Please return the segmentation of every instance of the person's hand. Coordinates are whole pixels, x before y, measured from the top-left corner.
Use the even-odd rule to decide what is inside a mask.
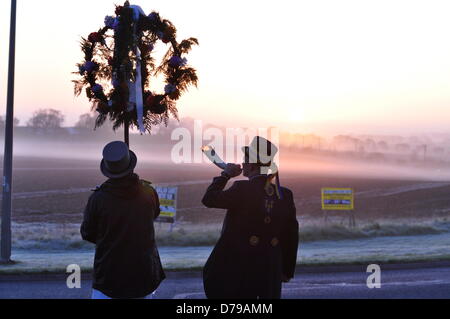
[[[226,169],[225,167],[224,173],[231,178],[237,177],[238,176],[242,174],[242,170],[241,165],[233,164],[227,164]]]
[[[289,283],[291,279],[292,278],[289,278],[285,275],[283,273],[282,278],[282,282],[285,283]]]

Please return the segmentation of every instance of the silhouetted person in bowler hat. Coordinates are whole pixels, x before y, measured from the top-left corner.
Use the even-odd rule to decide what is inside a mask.
[[[210,208],[216,208],[227,209],[221,236],[206,264],[203,272],[205,293],[209,299],[281,299],[282,282],[289,282],[294,276],[296,266],[298,243],[299,239],[298,234],[299,227],[296,217],[296,211],[292,192],[288,189],[280,186],[277,167],[273,160],[278,150],[272,143],[261,137],[256,137],[249,147],[244,147],[245,158],[242,166],[234,164],[228,164],[221,176],[215,178],[212,184],[207,190],[203,200],[204,205]],[[235,182],[229,189],[224,190],[230,179],[239,176],[242,172],[248,180]],[[276,185],[271,182],[276,176],[277,180]]]
[[[90,197],[84,213],[84,218],[81,227],[81,234],[83,239],[96,245],[92,299],[120,298],[145,298],[151,295],[165,278],[155,241],[154,222],[160,213],[160,206],[158,196],[151,183],[141,180],[134,172],[137,162],[137,158],[124,142],[112,142],[104,148],[100,170],[109,179],[95,190]]]

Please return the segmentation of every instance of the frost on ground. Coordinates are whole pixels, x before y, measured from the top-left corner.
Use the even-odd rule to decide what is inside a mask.
[[[450,259],[450,222],[446,218],[433,220],[416,220],[365,222],[353,229],[339,223],[326,224],[317,220],[300,220],[300,246],[298,263],[303,265],[401,262],[426,261]],[[92,269],[94,245],[81,241],[78,224],[27,223],[23,224],[15,223],[13,227],[13,259],[18,263],[8,266],[0,266],[0,273],[20,273],[39,272],[64,273],[67,266],[71,264],[79,264],[85,272]],[[156,224],[157,241],[164,266],[168,270],[200,269],[205,263],[220,234],[221,224],[197,224],[179,223],[171,230],[167,224]]]
[[[450,260],[450,233],[446,232],[441,234],[413,236],[380,237],[333,241],[321,241],[301,243],[299,248],[298,265],[349,264],[403,262]],[[13,259],[17,264],[6,266],[0,266],[0,274],[29,273],[64,273],[67,266],[71,264],[78,264],[84,272],[92,270],[93,256],[93,249],[52,251],[28,250],[14,250]],[[164,268],[168,270],[185,270],[200,269],[205,263],[212,250],[212,246],[200,247],[160,247],[160,253]]]
[[[364,239],[382,237],[411,236],[444,234],[450,232],[450,222],[445,219],[422,221],[418,220],[367,222],[361,223],[355,228],[350,228],[340,223],[325,224],[321,221],[313,220],[300,220],[300,243],[331,240]],[[80,239],[79,224],[33,223],[14,223],[13,228],[13,248],[21,250],[35,250],[48,251],[67,250],[72,251],[90,249],[94,246]],[[221,225],[217,224],[200,224],[178,223],[171,231],[168,225],[156,224],[157,243],[161,247],[171,247],[175,246],[184,247],[213,246],[217,241],[220,235]]]

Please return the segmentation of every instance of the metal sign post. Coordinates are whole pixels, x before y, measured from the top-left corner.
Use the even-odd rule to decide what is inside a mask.
[[[8,78],[7,105],[5,125],[5,142],[4,157],[3,180],[2,212],[1,219],[1,263],[9,263],[11,256],[11,222],[12,200],[12,178],[13,144],[14,101],[14,87],[15,65],[15,49],[16,27],[16,17],[17,1],[13,0],[11,2],[11,16],[9,57]]]

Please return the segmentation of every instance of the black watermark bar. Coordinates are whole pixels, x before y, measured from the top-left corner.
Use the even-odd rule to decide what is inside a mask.
[[[219,318],[231,318],[235,319],[244,318],[302,318],[307,316],[322,317],[329,315],[334,316],[340,313],[350,317],[360,318],[365,315],[368,309],[391,310],[396,307],[404,313],[413,313],[417,310],[429,307],[435,309],[447,307],[449,301],[443,300],[363,300],[303,300],[297,299],[295,300],[261,300],[257,301],[245,300],[224,300],[220,301],[214,300],[0,300],[0,308],[14,310],[16,315],[23,311],[29,311],[31,306],[36,311],[54,309],[55,314],[59,313],[54,306],[66,312],[70,310],[70,318],[85,318],[87,314],[93,314],[98,311],[104,317],[110,313],[116,316],[127,313],[127,318],[141,317],[146,318],[161,318],[165,319],[172,318],[182,319]]]

